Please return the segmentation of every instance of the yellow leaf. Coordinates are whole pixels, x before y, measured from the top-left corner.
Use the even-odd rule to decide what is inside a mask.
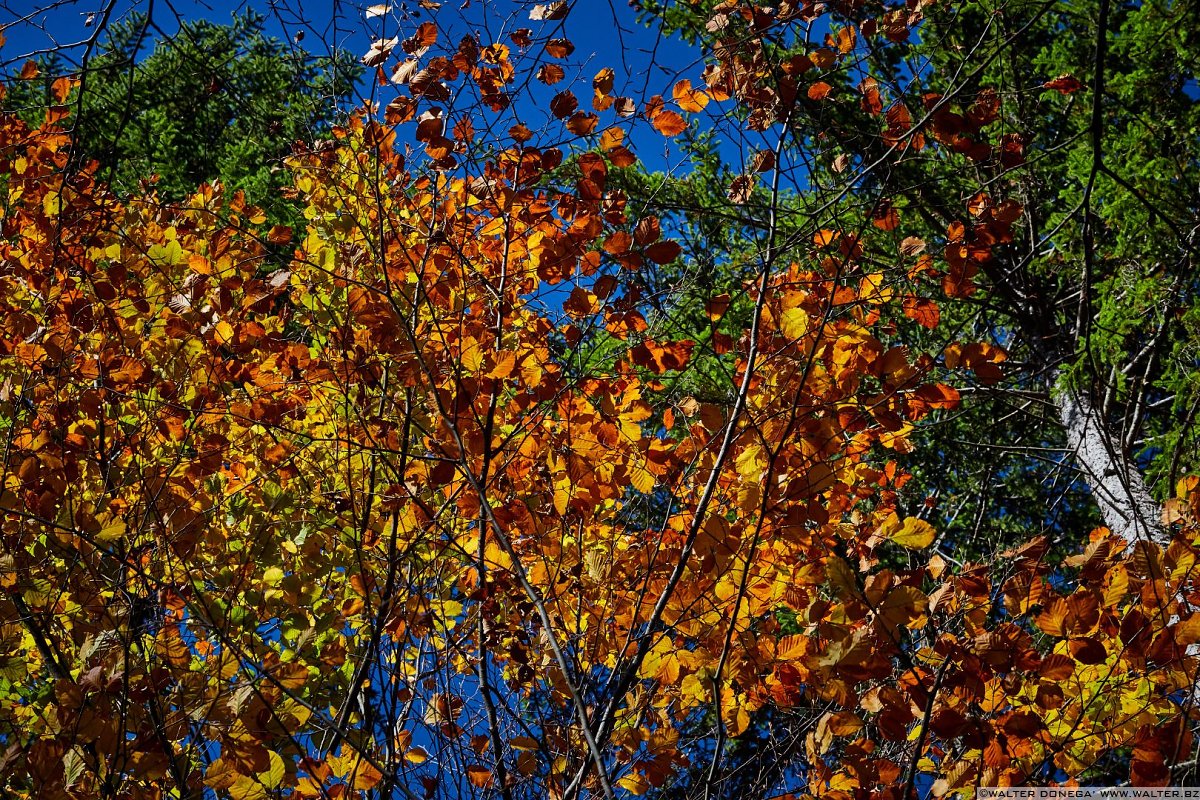
[[[176,239],[170,238],[165,245],[154,244],[149,247],[146,254],[157,266],[173,266],[183,261],[183,254],[182,247]],[[173,234],[173,229],[168,229],[168,233]]]
[[[554,491],[553,502],[556,513],[563,516],[566,512],[573,495],[573,484],[568,475],[564,472],[554,475]]]
[[[214,331],[214,335],[218,344],[224,345],[234,338],[235,333],[233,328],[226,320],[221,320],[216,325]]]
[[[784,310],[779,321],[779,329],[789,338],[794,340],[799,339],[806,335],[810,329],[811,318],[807,311],[800,307],[795,307]]]
[[[240,776],[234,783],[227,788],[228,796],[234,800],[265,800],[267,796],[266,790],[263,785],[256,780],[250,777]]]
[[[267,751],[269,759],[269,766],[266,771],[258,773],[258,779],[267,789],[277,789],[281,784],[285,775],[285,765],[283,759],[275,751]]]
[[[411,763],[416,764],[424,763],[429,757],[429,753],[423,748],[418,746],[408,750],[405,754],[405,759]]]
[[[118,519],[107,522],[94,536],[95,540],[103,544],[107,544],[115,541],[123,537],[126,532],[126,526],[123,520]]]
[[[478,235],[481,238],[495,236],[502,234],[505,231],[507,216],[498,216],[488,222],[484,227],[479,230]]]
[[[708,701],[710,681],[705,673],[691,673],[684,677],[680,685],[680,693],[684,699],[697,705]]]
[[[47,217],[55,217],[60,213],[61,207],[61,196],[59,192],[55,191],[51,191],[44,196],[43,203],[43,210]]]
[[[635,795],[639,796],[644,794],[651,787],[646,777],[636,772],[632,772],[617,781],[618,785]]]
[[[465,371],[470,374],[475,374],[479,372],[483,365],[483,352],[477,341],[474,338],[468,337],[462,341],[461,358],[461,362]]]
[[[654,476],[644,468],[639,466],[631,465],[628,470],[628,475],[631,485],[639,492],[643,494],[649,494],[653,491],[655,484]]]
[[[741,735],[749,726],[749,715],[745,703],[745,695],[741,693],[735,693],[726,688],[725,693],[725,702],[723,703],[722,716],[729,736],[735,738]]]
[[[488,374],[490,378],[500,379],[504,379],[510,376],[516,367],[516,354],[511,351],[503,351],[496,354],[495,360],[495,364]]]
[[[935,538],[936,532],[932,525],[925,521],[914,517],[909,517],[904,520],[899,529],[891,534],[890,539],[897,544],[908,549],[920,549],[930,546]]]
[[[354,789],[365,790],[370,789],[376,786],[382,779],[382,773],[367,761],[363,760],[358,765],[357,769],[354,774],[352,784]]]
[[[759,480],[766,469],[766,460],[762,448],[757,445],[752,445],[745,448],[736,459],[736,468],[739,476],[748,481]]]

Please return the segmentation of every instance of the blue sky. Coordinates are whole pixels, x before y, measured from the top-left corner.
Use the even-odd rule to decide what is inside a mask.
[[[367,17],[372,0],[324,0],[314,3],[297,0],[170,0],[115,0],[106,18],[113,23],[137,11],[151,14],[156,27],[163,33],[172,33],[181,21],[201,18],[227,23],[233,14],[251,8],[267,17],[268,31],[286,41],[301,40],[295,45],[317,54],[340,48],[361,56],[375,38],[410,35],[422,21],[435,19],[446,40],[456,41],[468,32],[475,32],[484,44],[496,41],[512,45],[508,34],[521,27],[533,28],[535,36],[565,36],[576,46],[574,53],[560,63],[566,71],[566,80],[550,89],[531,82],[527,98],[518,101],[517,112],[541,121],[550,96],[572,84],[583,109],[588,111],[591,79],[601,67],[612,67],[616,73],[614,94],[631,96],[640,104],[657,93],[670,97],[670,88],[683,76],[698,84],[703,66],[698,49],[641,25],[626,0],[576,0],[566,20],[546,23],[530,20],[530,11],[537,3],[506,0],[448,0],[436,12],[421,8],[419,0],[392,0],[389,14]],[[0,64],[7,73],[30,56],[53,49],[64,51],[71,62],[78,63],[104,17],[107,0],[61,0],[49,3],[32,0],[0,0],[0,24],[7,42],[0,51]],[[683,160],[667,141],[644,125],[633,128],[634,151],[654,169],[678,169]],[[376,97],[385,104],[396,91],[385,86]],[[601,126],[613,120],[611,113],[601,115]],[[396,60],[395,55],[384,67],[389,71]]]

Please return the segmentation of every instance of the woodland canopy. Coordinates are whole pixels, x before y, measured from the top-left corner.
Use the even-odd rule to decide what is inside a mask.
[[[1200,8],[1194,0],[633,1],[402,3],[308,9],[282,2],[241,9],[110,1],[97,12],[66,1],[0,15],[0,797],[20,798],[453,799],[973,798],[979,786],[1195,785],[1200,657],[1200,269]]]

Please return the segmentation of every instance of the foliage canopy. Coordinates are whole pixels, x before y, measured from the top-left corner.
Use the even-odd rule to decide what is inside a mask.
[[[996,59],[948,44],[972,33],[977,5],[903,8],[721,5],[704,11],[707,63],[641,103],[619,93],[611,68],[565,90],[567,3],[547,4],[501,40],[448,34],[441,15],[375,41],[362,60],[390,95],[287,155],[280,198],[294,209],[289,227],[218,179],[172,199],[73,156],[72,77],[54,79],[43,120],[0,115],[0,437],[5,442],[0,500],[0,785],[9,797],[504,797],[963,797],[979,786],[1084,782],[1117,774],[1137,785],[1165,785],[1192,749],[1200,617],[1193,573],[1200,548],[1200,479],[1182,473],[1142,525],[1020,532],[971,554],[924,501],[937,464],[954,460],[924,430],[953,422],[977,389],[1011,381],[1013,358],[1035,348],[1011,306],[988,319],[975,307],[1003,301],[1031,214],[1055,213],[1055,203],[1024,191],[1007,104],[988,71]],[[1123,228],[1103,273],[1094,236],[1064,216],[1062,248],[1093,267],[1095,325],[1137,313],[1107,282],[1134,253],[1177,256],[1187,241],[1137,245]],[[914,86],[949,71],[929,50],[941,46],[965,81],[912,99],[863,70],[896,66],[908,46],[931,72],[909,72]],[[699,166],[687,182],[640,173],[635,140],[688,139]],[[1084,408],[1081,378],[1101,341],[1068,331],[1049,382]],[[736,169],[694,128],[714,112],[764,142]],[[1041,254],[1019,278],[1066,285],[1069,269]],[[721,180],[723,231],[685,204],[714,200],[705,179]],[[697,270],[687,230],[727,243]],[[1084,224],[1119,229],[1153,170],[1131,182],[1129,208]],[[1158,329],[1173,348],[1187,348],[1188,309]],[[687,26],[691,9],[672,9],[667,24]],[[1063,98],[1083,89],[1064,82],[1044,88]],[[1104,419],[1083,434],[1112,435]]]

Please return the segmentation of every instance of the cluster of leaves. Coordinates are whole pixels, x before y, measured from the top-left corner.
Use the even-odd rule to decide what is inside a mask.
[[[969,258],[960,273],[973,277],[941,310],[943,326],[929,335],[899,328],[898,343],[930,343],[947,329],[1006,348],[1012,364],[1001,384],[976,386],[955,419],[922,431],[918,453],[908,462],[957,545],[978,556],[996,540],[1015,541],[1038,529],[1069,551],[1076,530],[1097,524],[1098,479],[1111,470],[1165,499],[1181,475],[1195,469],[1196,297],[1194,275],[1197,165],[1194,134],[1199,113],[1196,76],[1195,4],[986,2],[967,4],[832,4],[825,12],[805,4],[706,3],[675,4],[644,1],[643,14],[707,48],[713,63],[705,77],[737,95],[747,110],[720,133],[736,142],[746,129],[767,131],[784,124],[793,132],[779,161],[797,165],[781,213],[797,215],[858,204],[857,214],[900,219],[904,233],[941,247],[967,201],[985,191],[992,204],[1017,203],[1027,212],[986,259]],[[1062,454],[1061,397],[1072,391],[1091,398],[1107,431],[1105,447],[1119,462],[1110,470]],[[761,219],[770,194],[753,189],[756,162],[727,180],[729,197],[745,204],[742,218]],[[682,214],[694,228],[719,208],[720,198],[700,192]]]
[[[901,505],[917,425],[960,404],[945,369],[994,380],[1005,353],[992,343],[955,341],[933,353],[887,343],[896,318],[928,332],[941,327],[940,296],[971,295],[975,272],[1006,244],[1021,207],[975,195],[935,258],[883,207],[851,224],[773,229],[737,299],[720,292],[704,302],[705,339],[663,336],[639,295],[639,272],[674,261],[682,249],[609,178],[634,162],[618,126],[599,131],[600,114],[634,116],[603,73],[593,84],[593,115],[560,92],[550,115],[581,143],[568,174],[557,146],[534,147],[524,125],[476,159],[478,140],[523,78],[507,45],[468,37],[436,56],[437,27],[421,25],[409,40],[377,40],[365,61],[404,91],[378,119],[362,114],[289,158],[287,197],[299,206],[304,231],[274,225],[240,193],[205,184],[181,205],[105,187],[92,167],[70,169],[66,79],[52,86],[56,104],[37,128],[10,114],[0,118],[0,168],[5,190],[0,248],[0,422],[5,443],[0,564],[0,784],[11,797],[436,797],[615,797],[703,781],[705,791],[735,784],[726,757],[763,717],[778,721],[785,761],[803,766],[769,787],[813,797],[909,798],[921,785],[939,797],[980,786],[1075,780],[1126,751],[1137,783],[1162,783],[1191,741],[1190,707],[1200,629],[1192,571],[1200,544],[1196,479],[1182,480],[1168,514],[1174,542],[1134,546],[1098,528],[1063,572],[1036,539],[986,565],[953,566],[935,552],[939,530]],[[672,137],[711,102],[738,102],[753,126],[769,128],[779,103],[716,71],[704,90],[681,84],[640,111],[655,131]],[[727,365],[727,403],[679,394],[676,378],[702,357]],[[299,242],[285,270],[269,267],[271,246]],[[424,148],[427,170],[396,146],[400,130]],[[552,31],[542,48],[551,60],[570,50]],[[565,3],[534,11],[552,27]]]

